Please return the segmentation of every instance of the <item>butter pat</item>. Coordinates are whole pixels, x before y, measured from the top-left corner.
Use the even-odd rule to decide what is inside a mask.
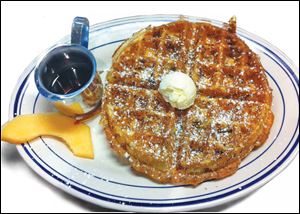
[[[181,72],[172,72],[167,74],[163,77],[159,87],[159,91],[162,95],[166,101],[170,103],[172,107],[176,108],[181,110],[186,109],[193,105],[196,95],[196,87],[194,82],[188,75]]]

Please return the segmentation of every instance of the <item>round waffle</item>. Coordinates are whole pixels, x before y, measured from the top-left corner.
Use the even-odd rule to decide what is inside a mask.
[[[102,108],[102,119],[101,123],[112,148],[118,156],[126,158],[134,170],[143,174],[160,183],[171,183],[196,185],[206,180],[219,179],[233,174],[237,169],[241,161],[254,149],[260,146],[266,141],[273,122],[273,115],[271,111],[272,95],[264,70],[257,55],[236,35],[235,19],[233,19],[221,29],[208,23],[195,23],[181,20],[157,27],[149,27],[136,33],[119,47],[114,54],[112,65],[107,77]],[[164,75],[173,71],[178,71],[188,74],[193,80],[197,87],[197,96],[194,104],[186,110],[177,110],[164,100],[158,89],[161,80]]]

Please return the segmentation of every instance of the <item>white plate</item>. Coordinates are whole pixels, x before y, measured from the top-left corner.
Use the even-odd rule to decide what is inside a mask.
[[[92,132],[92,137],[95,150],[95,160],[90,160],[74,157],[64,144],[57,142],[53,139],[41,138],[33,143],[17,146],[19,152],[24,159],[38,174],[57,187],[77,197],[102,206],[116,209],[132,211],[178,211],[200,209],[215,206],[243,196],[271,180],[291,162],[298,152],[299,146],[299,94],[298,68],[279,50],[264,40],[239,28],[237,33],[251,48],[254,52],[258,53],[267,72],[268,79],[274,95],[273,108],[275,119],[269,138],[263,146],[249,155],[243,162],[235,174],[222,180],[206,182],[194,188],[185,186],[163,185],[155,183],[144,177],[138,176],[131,171],[129,166],[119,163],[110,149],[102,130],[98,124],[99,118],[89,122]],[[140,29],[150,25],[158,25],[177,20],[179,15],[156,15],[154,16],[139,16],[119,19],[95,25],[91,27],[89,48],[98,59],[99,69],[105,70],[110,67],[112,53],[124,40]],[[34,83],[33,70],[36,60],[35,60],[26,68],[17,85],[11,101],[10,110],[10,118],[20,114],[30,114],[38,112],[46,112],[55,110],[38,93]],[[193,17],[185,17],[192,21],[206,21],[218,26],[222,26],[223,22]],[[69,42],[69,36],[62,39],[59,43]]]

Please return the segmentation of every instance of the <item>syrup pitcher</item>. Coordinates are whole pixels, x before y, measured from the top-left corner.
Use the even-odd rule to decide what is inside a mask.
[[[75,17],[72,25],[71,40],[71,44],[65,44],[56,46],[43,55],[35,67],[35,82],[38,90],[46,99],[53,103],[56,108],[62,113],[69,116],[74,117],[78,120],[83,120],[95,114],[100,109],[103,91],[103,87],[100,75],[96,70],[97,67],[95,58],[92,53],[88,50],[89,32],[89,22],[87,18],[81,17]]]

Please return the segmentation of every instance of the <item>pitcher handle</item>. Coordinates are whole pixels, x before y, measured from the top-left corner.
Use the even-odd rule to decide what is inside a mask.
[[[89,22],[87,18],[83,17],[75,17],[73,21],[71,35],[71,44],[77,44],[85,47],[88,48],[89,34]]]

